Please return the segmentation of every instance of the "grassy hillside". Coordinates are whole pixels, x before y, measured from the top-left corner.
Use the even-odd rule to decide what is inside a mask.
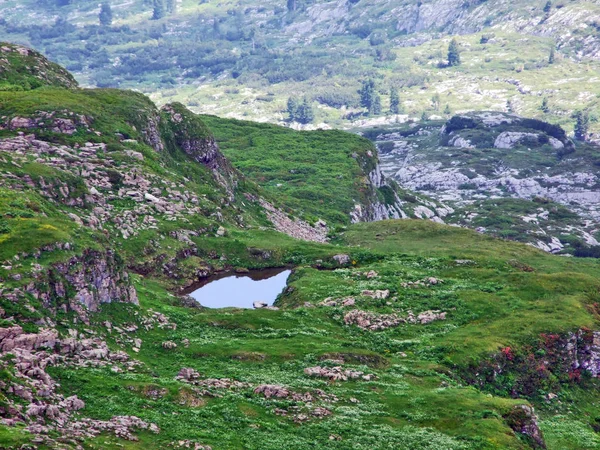
[[[0,78],[0,91],[19,91],[33,89],[43,86],[54,86],[68,88],[73,88],[77,87],[77,83],[72,75],[62,67],[43,58],[39,53],[27,48],[6,43],[2,43],[0,50],[2,56]]]
[[[412,220],[355,224],[320,243],[284,235],[314,229],[294,216],[322,215],[342,224],[343,213],[361,187],[353,178],[376,163],[367,140],[338,132],[301,133],[276,127],[194,115],[178,104],[159,110],[140,93],[111,90],[69,90],[57,87],[41,87],[26,92],[0,92],[3,126],[0,139],[0,448],[37,448],[356,449],[598,449],[598,394],[598,262],[554,256],[521,244],[493,239],[465,229]],[[218,272],[288,266],[294,270],[274,309],[206,309],[181,294],[181,288]],[[318,187],[314,205],[302,181]],[[215,140],[232,159],[231,165],[215,144]],[[341,198],[324,196],[320,191],[334,192]],[[290,171],[304,170],[304,179]]]
[[[176,305],[175,298],[153,279],[134,277],[134,284],[140,297],[140,309],[125,305],[106,305],[89,326],[112,346],[131,352],[130,344],[118,343],[103,325],[108,319],[114,327],[128,328],[156,312],[164,313],[177,328],[129,333],[144,342],[134,357],[143,364],[131,373],[115,374],[108,369],[57,367],[48,370],[67,395],[77,394],[87,405],[79,414],[103,421],[115,415],[135,415],[162,428],[158,435],[148,432],[136,433],[141,441],[125,443],[127,448],[155,448],[184,438],[217,448],[399,448],[530,448],[527,439],[520,440],[507,424],[513,406],[527,402],[523,399],[509,399],[513,381],[506,379],[505,391],[490,392],[465,385],[458,369],[509,347],[516,353],[551,330],[557,334],[584,327],[594,327],[595,320],[585,307],[593,302],[588,292],[598,274],[597,264],[562,259],[516,244],[508,244],[468,232],[417,220],[352,226],[343,239],[343,245],[362,245],[360,249],[334,247],[352,253],[356,266],[332,271],[318,271],[309,266],[299,267],[290,283],[294,293],[281,299],[282,311],[193,310]],[[599,442],[590,425],[594,423],[595,380],[570,381],[566,373],[553,373],[549,367],[545,385],[559,396],[550,403],[544,398],[544,386],[530,399],[538,408],[539,422],[549,448],[598,448]],[[325,297],[342,298],[355,296],[359,310],[380,314],[439,309],[449,312],[446,320],[425,325],[407,324],[375,332],[344,324],[343,318],[353,307],[285,308],[289,304],[320,303]],[[262,383],[282,385],[299,393],[321,389],[338,400],[306,402],[266,399],[252,390]],[[315,366],[333,367],[341,363],[348,368],[378,375],[376,381],[326,382],[303,375],[304,368]],[[235,389],[215,389],[202,393],[185,383],[172,380],[182,367],[193,367],[205,378],[230,378],[249,384]],[[295,405],[307,412],[321,404],[333,415],[296,424]],[[401,287],[401,283],[429,277],[443,279],[443,285],[410,289]],[[124,442],[107,435],[84,443],[90,447],[116,448]],[[28,441],[27,434],[4,428],[0,439],[17,444]],[[387,302],[359,295],[365,289],[391,289]],[[176,341],[177,349],[164,349],[161,342]],[[295,251],[312,258],[305,244]],[[374,269],[378,276],[367,280],[364,274]],[[275,408],[288,411],[288,417],[277,415]],[[278,241],[279,251],[293,243]]]
[[[293,210],[302,212],[312,223],[320,218],[335,223],[346,223],[354,205],[368,202],[368,175],[376,166],[376,149],[370,141],[355,135],[338,131],[314,131],[302,133],[289,129],[266,124],[223,119],[212,116],[203,116],[203,120],[213,131],[221,149],[239,170]]]

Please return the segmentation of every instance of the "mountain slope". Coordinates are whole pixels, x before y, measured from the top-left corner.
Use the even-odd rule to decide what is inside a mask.
[[[66,70],[42,57],[39,53],[27,48],[6,43],[2,43],[0,50],[2,71],[0,73],[0,90],[5,91],[14,91],[27,90],[45,85],[68,88],[73,88],[77,87],[77,83],[72,75]]]
[[[356,199],[370,200],[384,185],[368,140],[338,132],[303,133],[271,126],[196,116],[177,103],[158,109],[142,94],[110,89],[65,89],[60,85],[0,94],[2,125],[0,139],[0,447],[4,448],[43,448],[348,449],[576,449],[600,447],[596,432],[600,351],[598,347],[598,265],[592,260],[556,257],[533,248],[426,221],[398,220],[349,224]],[[206,309],[181,294],[181,289],[214,273],[286,266],[294,270],[274,309]],[[327,211],[288,186],[280,192],[273,180],[294,184],[299,180],[287,170],[311,166],[310,183],[328,190],[333,185],[345,199],[330,202],[330,225],[348,225],[322,243],[324,231],[296,218]],[[329,164],[336,153],[343,184],[336,187],[315,156],[320,150]],[[353,184],[347,171],[364,179]]]
[[[456,223],[498,236],[531,243],[547,251],[558,252],[562,250],[584,254],[584,247],[599,245],[595,237],[597,230],[597,169],[598,147],[569,140],[562,128],[547,123],[504,113],[488,112],[476,112],[453,117],[445,123],[432,122],[418,126],[406,125],[369,130],[366,134],[377,142],[381,155],[383,173],[406,188],[416,190],[441,202],[454,210],[445,220],[450,223]]]
[[[452,111],[505,110],[560,122],[568,131],[573,127],[572,112],[587,108],[596,116],[599,104],[595,96],[598,48],[597,29],[600,13],[598,2],[565,1],[547,6],[546,0],[481,2],[450,0],[415,1],[411,0],[303,1],[290,2],[291,10],[279,1],[237,3],[232,1],[178,1],[176,9],[159,20],[151,20],[153,6],[148,2],[113,3],[113,25],[99,27],[97,2],[86,0],[71,3],[21,0],[4,7],[5,22],[0,25],[3,36],[38,48],[76,73],[78,79],[87,85],[142,88],[161,104],[180,101],[197,112],[246,119],[284,123],[287,97],[307,97],[316,110],[315,126],[346,127],[359,124],[363,112],[357,92],[363,79],[374,77],[386,114],[390,87],[399,88],[403,113],[411,117],[439,114],[446,104]],[[452,68],[445,67],[450,36],[458,33],[463,65]],[[547,112],[540,111],[544,96],[547,100]],[[550,52],[554,47],[557,51],[550,64]],[[598,131],[593,120],[592,131]]]

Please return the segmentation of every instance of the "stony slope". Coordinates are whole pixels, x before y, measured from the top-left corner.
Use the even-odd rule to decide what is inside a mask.
[[[456,116],[447,122],[373,130],[366,133],[377,141],[381,155],[383,172],[406,188],[413,189],[436,199],[455,210],[446,220],[506,238],[532,243],[544,250],[558,252],[566,248],[571,252],[581,247],[598,245],[596,238],[598,213],[597,168],[598,147],[584,144],[574,145],[561,128],[546,123],[503,113],[482,112]]]

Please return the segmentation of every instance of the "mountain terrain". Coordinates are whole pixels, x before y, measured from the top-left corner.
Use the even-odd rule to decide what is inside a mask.
[[[445,206],[446,199],[434,200],[402,188],[382,174],[390,161],[379,164],[375,145],[364,137],[338,131],[296,131],[274,125],[196,115],[178,102],[158,108],[141,93],[112,89],[81,89],[67,72],[28,48],[2,43],[0,84],[11,87],[0,94],[0,447],[27,448],[362,449],[600,449],[598,405],[600,364],[598,313],[600,270],[596,259],[559,257],[520,243],[501,240],[463,228],[422,220],[378,220]],[[290,267],[293,273],[274,307],[254,309],[206,309],[182,293],[186,287],[213,274],[275,267]],[[476,130],[489,150],[490,137],[517,130],[489,130],[477,123],[478,114],[452,130],[427,125],[421,133],[404,137],[420,159],[418,138],[438,140],[443,152],[456,142],[476,144]],[[545,124],[531,150],[539,158],[573,144]],[[505,125],[534,130],[542,125],[502,116]],[[481,148],[463,158],[476,168]],[[405,146],[385,134],[386,149]]]
[[[135,88],[149,94],[158,105],[178,101],[197,112],[235,118],[281,123],[287,121],[286,102],[289,96],[306,97],[315,110],[313,124],[292,123],[296,127],[343,128],[412,119],[481,110],[505,111],[558,123],[570,133],[574,125],[573,112],[585,109],[590,112],[590,139],[598,132],[598,73],[600,6],[597,1],[564,1],[388,0],[302,0],[254,2],[177,0],[166,2],[156,14],[152,1],[110,2],[112,22],[99,24],[99,2],[87,0],[6,1],[2,5],[1,38],[37,48],[68,68],[86,86]],[[363,79],[374,78],[383,108],[377,117],[365,118],[357,92]],[[462,64],[447,68],[447,49],[452,36],[457,36]],[[400,106],[398,113],[387,113],[391,88],[399,90]]]
[[[444,221],[472,228],[504,238],[527,242],[547,251],[559,252],[569,248],[574,254],[589,255],[589,249],[598,246],[596,239],[598,216],[598,146],[570,140],[562,128],[539,120],[523,118],[515,115],[490,111],[467,113],[455,116],[447,121],[431,121],[418,124],[392,125],[371,129],[363,133],[378,144],[382,172],[404,188],[436,200],[445,207]],[[422,218],[433,217],[436,209],[421,210]]]

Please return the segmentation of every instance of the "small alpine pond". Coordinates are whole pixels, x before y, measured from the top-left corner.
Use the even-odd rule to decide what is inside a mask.
[[[246,273],[236,273],[226,272],[212,276],[186,289],[186,293],[199,302],[202,306],[210,308],[224,308],[228,307],[247,308],[272,306],[278,295],[285,289],[291,270],[284,268],[253,270]]]

